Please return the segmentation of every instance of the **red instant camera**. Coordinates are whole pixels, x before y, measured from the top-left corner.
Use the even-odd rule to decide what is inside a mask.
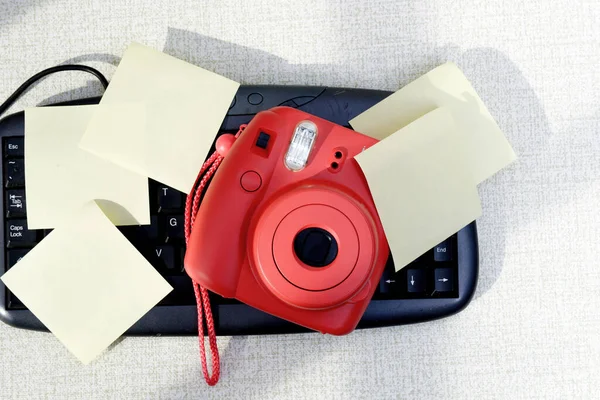
[[[184,264],[188,275],[202,286],[224,297],[237,299],[260,310],[320,332],[341,335],[351,332],[359,322],[377,286],[389,255],[389,247],[365,178],[354,156],[374,144],[377,140],[293,108],[279,107],[258,113],[232,145],[207,190],[193,227]]]

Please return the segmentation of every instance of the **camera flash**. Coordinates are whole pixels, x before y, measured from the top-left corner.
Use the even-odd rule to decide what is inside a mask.
[[[301,121],[296,127],[287,152],[284,159],[286,167],[293,171],[297,171],[301,170],[305,167],[317,135],[317,127],[313,122],[307,121]]]

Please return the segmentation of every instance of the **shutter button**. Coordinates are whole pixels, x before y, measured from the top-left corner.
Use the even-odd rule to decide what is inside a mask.
[[[247,171],[241,176],[240,183],[243,189],[248,192],[253,192],[259,189],[262,183],[262,179],[258,173],[254,171]]]

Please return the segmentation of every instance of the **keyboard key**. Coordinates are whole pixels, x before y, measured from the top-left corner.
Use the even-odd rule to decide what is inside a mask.
[[[184,273],[185,273],[185,268],[184,264],[185,256],[185,247],[180,247],[180,258],[181,272]]]
[[[451,239],[448,239],[437,245],[433,250],[434,252],[434,261],[439,262],[452,261],[452,254]]]
[[[25,309],[25,307],[21,301],[11,292],[7,290],[7,308],[10,309]]]
[[[24,186],[25,182],[24,165],[24,159],[14,159],[6,161],[5,166],[5,186],[8,188]]]
[[[11,189],[6,192],[6,197],[5,201],[7,213],[7,217],[21,217],[25,216],[26,211],[25,194],[25,190],[21,189]]]
[[[26,255],[31,249],[15,249],[13,250],[8,250],[7,255],[8,264],[7,269],[9,269],[12,267]]]
[[[175,261],[175,254],[174,247],[169,245],[162,245],[155,248],[156,255],[163,264],[159,266],[164,270],[171,271],[175,271],[176,266]]]
[[[186,275],[181,275],[179,276],[166,276],[165,279],[174,289],[158,304],[162,305],[194,305],[196,304],[194,292],[191,279]]]
[[[400,282],[395,276],[395,272],[392,266],[386,265],[379,284],[379,292],[383,294],[397,292],[400,288]]]
[[[410,293],[420,293],[425,292],[426,288],[426,271],[423,269],[406,269],[407,279],[407,291]]]
[[[27,223],[25,219],[19,219],[17,220],[8,220],[6,224],[6,230],[5,239],[7,242],[7,247],[25,247],[34,245],[37,241],[37,231],[33,230],[28,230]]]
[[[168,240],[176,239],[184,239],[184,215],[176,215],[171,216],[165,216],[165,224]]]
[[[438,268],[434,270],[435,288],[435,292],[450,292],[454,290],[454,274],[452,268]]]
[[[143,225],[142,228],[146,233],[149,239],[153,239],[154,240],[158,238],[159,234],[158,220],[158,216],[152,214],[151,219],[151,224],[149,225]]]
[[[175,210],[183,208],[182,196],[181,192],[177,191],[177,190],[164,185],[158,185],[158,205],[161,211],[164,210]]]
[[[9,137],[5,139],[4,146],[4,153],[5,157],[24,157],[24,137]]]

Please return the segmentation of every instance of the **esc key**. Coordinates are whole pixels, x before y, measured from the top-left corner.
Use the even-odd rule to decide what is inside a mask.
[[[24,157],[24,137],[7,137],[5,140],[4,156],[9,157]]]

